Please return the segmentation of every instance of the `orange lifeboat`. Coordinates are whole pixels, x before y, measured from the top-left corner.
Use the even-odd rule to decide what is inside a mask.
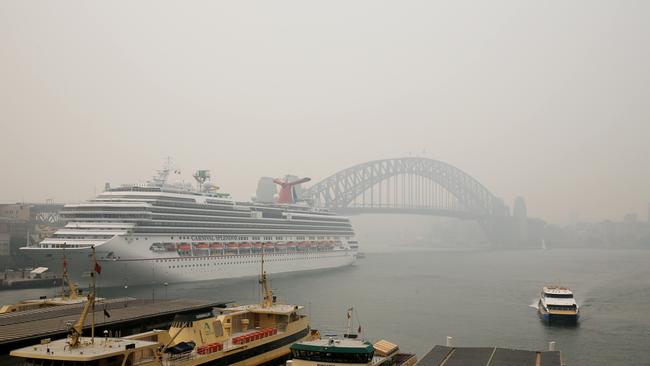
[[[180,251],[187,251],[191,250],[191,246],[189,244],[185,243],[182,243],[176,247]]]

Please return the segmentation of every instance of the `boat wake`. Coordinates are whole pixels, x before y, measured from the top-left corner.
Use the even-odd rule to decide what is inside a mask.
[[[538,309],[538,305],[539,299],[535,299],[531,301],[533,302],[532,303],[528,305],[530,307],[536,309]]]

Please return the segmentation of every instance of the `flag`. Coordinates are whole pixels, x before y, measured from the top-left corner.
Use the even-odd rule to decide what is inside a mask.
[[[106,309],[105,307],[103,310],[103,312],[105,317],[110,318],[110,314]]]
[[[359,325],[358,329],[358,333],[361,333],[362,329],[360,325]]]
[[[97,262],[95,262],[94,270],[99,274],[101,274],[101,267],[99,263]]]

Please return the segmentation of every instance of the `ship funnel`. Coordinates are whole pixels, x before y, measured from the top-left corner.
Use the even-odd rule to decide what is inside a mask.
[[[295,186],[307,182],[308,182],[312,179],[306,177],[293,181],[289,182],[288,179],[280,180],[282,179],[276,178],[272,181],[281,186],[280,191],[278,194],[277,203],[284,204],[290,204],[296,202],[298,198],[295,191]]]

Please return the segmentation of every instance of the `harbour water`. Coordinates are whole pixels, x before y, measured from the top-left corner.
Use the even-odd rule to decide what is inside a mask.
[[[496,346],[530,349],[545,349],[550,341],[555,341],[568,365],[650,365],[650,265],[650,250],[475,250],[467,251],[400,248],[400,251],[381,251],[368,253],[357,265],[342,269],[276,277],[272,279],[272,284],[280,298],[303,304],[312,317],[312,326],[327,331],[343,331],[346,321],[346,309],[354,305],[356,319],[360,321],[363,335],[371,339],[386,338],[399,343],[404,351],[415,351],[420,357],[435,344],[444,344],[446,336],[453,336],[456,346]],[[252,278],[225,283],[205,282],[190,284],[154,285],[123,288],[101,289],[99,295],[103,297],[130,296],[141,298],[191,298],[245,302],[258,301],[257,280]],[[582,317],[577,327],[551,327],[539,321],[535,309],[530,307],[545,283],[560,283],[572,288],[581,307]],[[22,298],[35,297],[54,291],[41,289],[0,293],[0,304]]]

